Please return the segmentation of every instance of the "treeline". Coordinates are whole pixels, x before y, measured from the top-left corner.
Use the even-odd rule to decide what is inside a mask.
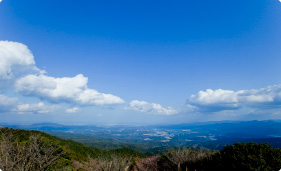
[[[37,131],[16,130],[3,127],[0,131],[0,169],[5,170],[73,170],[81,171],[85,170],[110,171],[136,171],[171,171],[216,170],[258,170],[267,171],[275,170],[277,171],[281,169],[281,150],[273,148],[267,144],[243,143],[237,143],[231,146],[226,146],[222,151],[212,151],[201,148],[178,148],[161,155],[147,156],[129,148],[124,148],[113,150],[103,150],[86,146],[80,143],[75,142],[71,140],[65,140]]]

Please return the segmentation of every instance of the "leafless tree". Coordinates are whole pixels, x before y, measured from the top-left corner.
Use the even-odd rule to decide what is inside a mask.
[[[111,155],[111,160],[109,161],[105,161],[103,165],[101,165],[101,170],[104,171],[113,171],[111,170],[118,171],[128,171],[130,168],[131,162],[131,158],[126,157],[122,157],[115,155]]]
[[[0,144],[0,168],[6,171],[7,170],[45,170],[49,168],[54,165],[57,160],[65,153],[57,147],[59,146],[50,145],[46,143],[41,140],[39,134],[32,134],[29,139],[29,141],[24,142],[20,142],[13,134],[9,132],[10,133],[2,133]]]
[[[84,170],[91,171],[98,171],[102,170],[102,167],[100,167],[106,163],[102,161],[97,159],[94,159],[89,156],[88,157],[87,162],[79,163],[81,162],[74,162],[73,165],[75,168],[76,169],[83,168]]]
[[[183,170],[188,170],[188,165],[191,165],[197,163],[198,161],[202,161],[202,159],[209,159],[211,156],[212,152],[203,148],[197,149],[196,148],[192,149],[188,148],[179,148],[175,150],[172,150],[164,156],[167,158],[170,163],[171,161],[171,165],[177,167],[177,169],[178,171]]]
[[[159,164],[157,164],[160,159],[160,156],[158,155],[156,156],[152,156],[142,159],[137,160],[136,164],[134,168],[134,170],[141,171],[155,171],[159,170],[158,165]]]
[[[208,151],[204,149],[200,149],[198,150],[185,148],[179,149],[181,148],[174,150],[173,150],[168,153],[168,155],[166,155],[169,160],[176,164],[180,164],[188,162],[196,162],[196,161],[201,159],[209,156],[207,155],[212,153],[208,153]]]
[[[131,162],[131,158],[123,157],[125,158],[115,155],[111,155],[110,159],[93,159],[90,157],[89,156],[87,162],[82,163],[84,164],[78,163],[76,161],[75,166],[76,164],[76,169],[81,168],[88,171],[128,171],[130,170]]]

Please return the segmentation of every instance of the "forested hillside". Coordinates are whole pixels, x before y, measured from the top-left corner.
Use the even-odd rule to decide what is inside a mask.
[[[124,168],[130,165],[132,159],[145,157],[145,155],[131,149],[125,148],[114,150],[102,150],[97,148],[89,147],[71,140],[63,140],[45,133],[37,131],[18,130],[6,128],[2,128],[0,131],[0,169],[7,170],[54,170],[58,169],[61,170],[82,170],[108,170]]]
[[[281,167],[281,150],[273,148],[267,144],[243,143],[237,143],[231,146],[226,146],[222,151],[211,151],[206,149],[190,148],[180,148],[171,150],[161,155],[147,156],[141,153],[126,147],[120,149],[110,150],[102,150],[97,148],[89,147],[71,140],[63,140],[45,133],[37,131],[18,130],[7,128],[0,128],[0,169],[5,170],[94,170],[137,170],[141,171],[156,170],[207,170],[279,170]]]

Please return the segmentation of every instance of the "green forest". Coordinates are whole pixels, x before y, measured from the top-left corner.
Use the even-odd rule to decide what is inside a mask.
[[[111,150],[105,150],[97,148],[89,147],[81,143],[70,140],[61,139],[39,131],[31,131],[18,129],[4,128],[0,128],[0,169],[5,170],[59,170],[84,171],[88,170],[107,171],[117,170],[118,171],[158,171],[173,170],[177,171],[182,170],[186,171],[203,170],[258,170],[265,171],[280,170],[281,166],[281,149],[275,148],[265,143],[261,144],[251,143],[236,143],[233,145],[228,145],[219,151],[214,151],[202,148],[181,147],[172,149],[167,152],[149,156],[137,151],[131,149],[127,147]]]

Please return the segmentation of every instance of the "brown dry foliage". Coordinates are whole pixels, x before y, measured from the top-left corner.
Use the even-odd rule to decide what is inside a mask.
[[[209,161],[212,155],[214,153],[210,151],[203,148],[199,149],[191,148],[178,148],[180,149],[172,150],[169,152],[162,156],[161,156],[159,164],[160,164],[160,169],[158,170],[173,170],[177,171],[186,170],[196,170],[197,167],[201,167],[204,161]]]
[[[200,149],[197,151],[186,148],[182,148],[184,149],[178,149],[170,151],[168,155],[166,155],[169,160],[173,162],[173,163],[177,165],[180,164],[195,162],[202,159],[203,158],[207,157],[208,153],[206,153],[206,150],[202,149]]]
[[[12,133],[3,133],[1,137],[0,148],[0,168],[4,170],[44,170],[48,169],[53,166],[59,157],[65,153],[59,150],[57,146],[48,146],[47,144],[40,140],[40,136],[38,134],[34,134],[30,136],[30,142],[20,142],[14,137]]]
[[[123,158],[119,156],[115,155],[113,155],[109,158],[111,159],[94,159],[90,157],[88,157],[87,162],[81,163],[75,161],[72,166],[76,168],[74,169],[78,169],[81,168],[88,171],[126,171],[130,170],[130,169],[132,162],[131,158]]]
[[[157,171],[159,169],[158,164],[157,164],[160,159],[160,156],[158,155],[156,156],[151,156],[143,159],[139,159],[136,163],[135,168],[134,166],[134,170],[141,171]]]

